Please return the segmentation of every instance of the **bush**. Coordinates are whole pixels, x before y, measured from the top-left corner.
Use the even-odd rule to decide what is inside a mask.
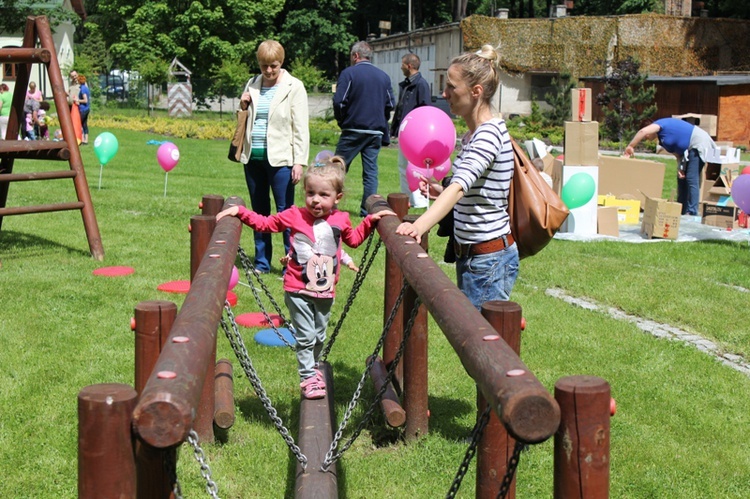
[[[305,88],[308,92],[316,92],[329,85],[324,76],[323,72],[313,65],[306,61],[297,58],[290,66],[290,72],[304,84]]]

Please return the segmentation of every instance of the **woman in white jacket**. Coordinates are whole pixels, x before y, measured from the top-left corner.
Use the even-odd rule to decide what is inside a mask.
[[[281,67],[285,57],[284,49],[278,41],[268,40],[261,43],[257,51],[257,59],[262,73],[249,81],[241,97],[241,105],[249,110],[245,141],[241,160],[244,165],[245,176],[253,211],[266,216],[271,214],[270,192],[273,192],[276,212],[281,212],[294,204],[294,186],[301,179],[303,168],[308,163],[309,151],[308,103],[305,89],[301,81],[295,78]],[[254,265],[257,272],[266,273],[271,270],[272,246],[271,234],[254,232],[255,252]],[[285,254],[289,251],[289,230],[283,233]]]

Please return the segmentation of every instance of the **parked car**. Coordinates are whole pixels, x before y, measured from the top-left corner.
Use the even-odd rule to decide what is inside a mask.
[[[99,77],[100,88],[103,94],[113,97],[121,99],[125,97],[125,91],[124,82],[122,76],[110,74],[109,75],[101,74]]]

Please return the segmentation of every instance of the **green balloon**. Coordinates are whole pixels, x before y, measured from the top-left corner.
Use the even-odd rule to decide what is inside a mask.
[[[588,203],[594,197],[596,187],[593,178],[587,173],[580,172],[571,176],[565,184],[562,189],[561,197],[563,201],[569,209],[574,209],[582,206]]]
[[[119,146],[117,138],[111,132],[104,132],[96,137],[94,144],[94,151],[101,165],[106,165],[117,153]]]

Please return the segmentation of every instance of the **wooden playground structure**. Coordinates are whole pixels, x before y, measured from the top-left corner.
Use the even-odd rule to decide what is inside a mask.
[[[477,421],[487,425],[476,433],[476,497],[515,497],[514,473],[522,444],[537,444],[554,436],[554,498],[603,498],[609,495],[610,386],[603,378],[570,375],[557,381],[553,397],[519,358],[522,308],[514,302],[487,302],[480,314],[415,240],[394,232],[409,207],[407,195],[393,193],[387,201],[374,195],[367,201],[370,213],[391,207],[400,217],[383,217],[377,228],[386,250],[385,314],[400,302],[400,316],[388,325],[382,360],[373,358],[369,374],[378,389],[393,376],[402,396],[387,385],[380,405],[388,423],[403,427],[405,441],[411,442],[428,433],[427,352],[427,311],[431,314],[477,386]],[[214,216],[226,204],[220,196],[205,196],[202,205],[203,214],[191,217],[191,286],[179,314],[174,303],[161,301],[142,302],[135,308],[135,388],[120,383],[85,386],[78,396],[79,436],[79,498],[110,497],[168,498],[174,493],[176,448],[186,441],[199,451],[197,441],[214,442],[214,424],[224,429],[232,425],[234,414],[230,365],[225,361],[216,362],[216,341],[228,285],[238,248],[242,226],[236,217],[227,217],[217,224]],[[322,400],[301,400],[298,446],[299,455],[296,475],[295,498],[339,496],[335,460],[331,466],[324,448],[334,439],[333,380],[330,364],[321,364],[330,393]],[[208,476],[207,491],[216,497],[216,485]],[[239,198],[229,198],[226,205],[242,203]],[[403,353],[402,370],[395,366]]]
[[[0,229],[4,216],[72,210],[80,210],[91,254],[97,260],[104,260],[104,251],[79,148],[67,100],[67,95],[48,19],[42,16],[27,18],[22,48],[0,48],[0,62],[17,64],[17,76],[6,136],[0,138]],[[29,79],[31,64],[45,64],[48,73],[63,139],[59,141],[28,140],[18,140],[20,127],[25,125],[24,101]],[[29,206],[7,207],[9,187],[12,182],[73,179],[77,201]],[[38,171],[30,173],[13,173],[14,159],[26,159],[68,162],[69,169],[53,171]]]

